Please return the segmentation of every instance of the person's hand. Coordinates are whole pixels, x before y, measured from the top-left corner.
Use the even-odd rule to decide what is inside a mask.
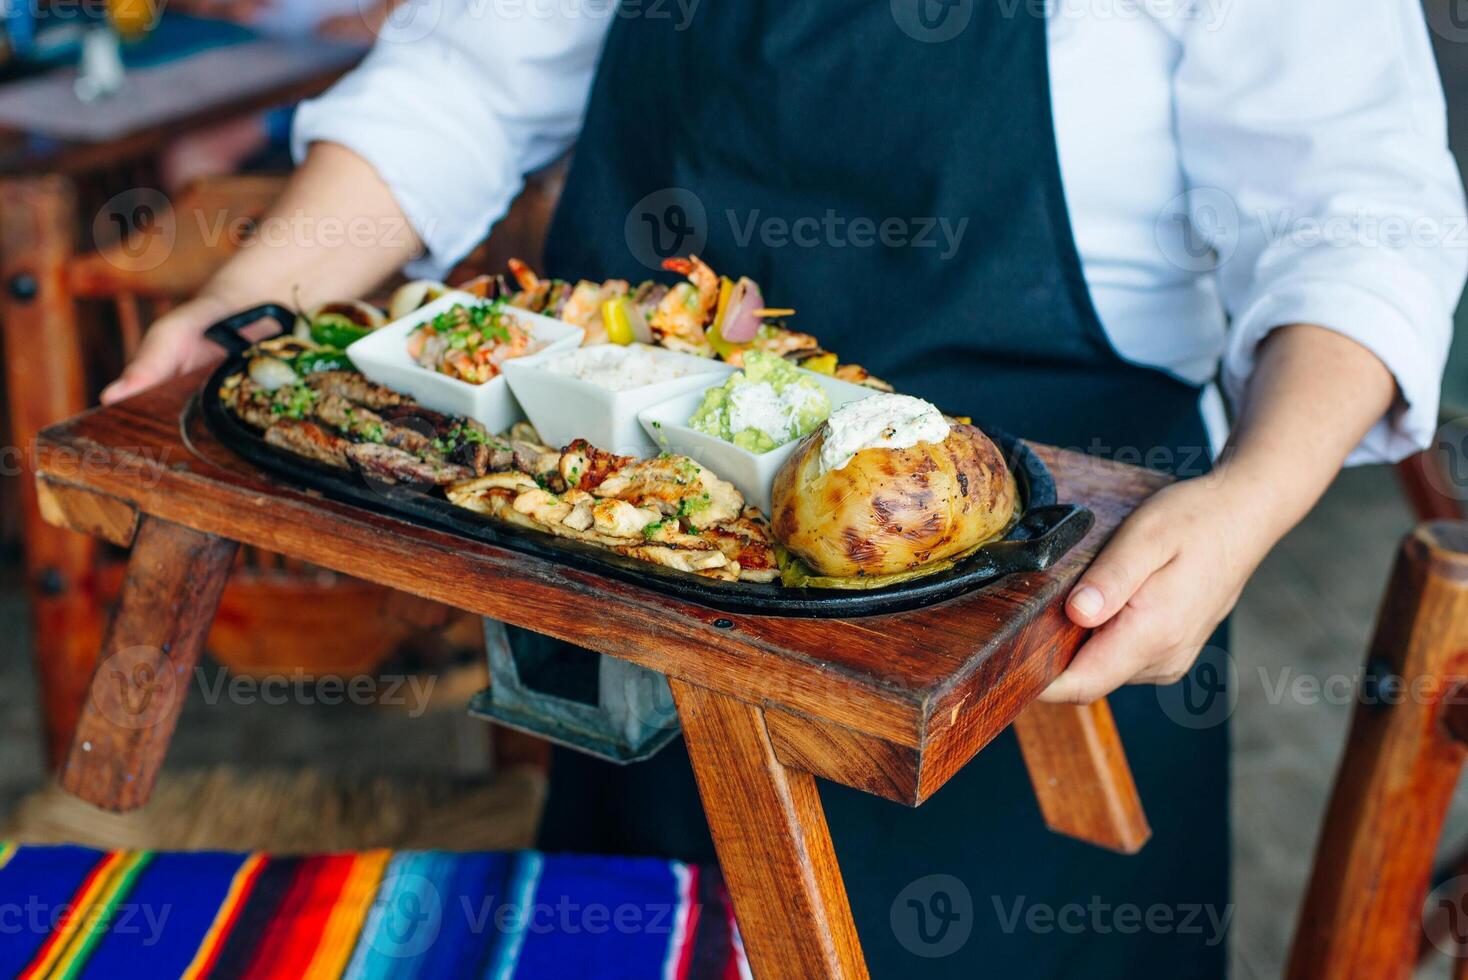
[[[1209,476],[1168,486],[1146,502],[1125,522],[1071,591],[1065,610],[1074,623],[1095,630],[1065,672],[1040,696],[1043,701],[1088,704],[1129,683],[1171,684],[1188,672],[1213,631],[1235,606],[1245,582],[1273,543],[1273,532],[1264,526],[1249,526],[1260,510],[1244,478],[1224,468]]]
[[[222,319],[241,308],[223,297],[205,294],[179,306],[154,323],[145,335],[137,353],[120,377],[103,390],[101,399],[104,404],[113,403],[218,359],[222,352],[204,338],[204,332],[210,324]]]

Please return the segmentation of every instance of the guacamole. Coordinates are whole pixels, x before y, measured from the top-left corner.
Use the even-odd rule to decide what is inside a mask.
[[[830,400],[822,387],[780,356],[750,349],[744,356],[744,369],[730,376],[723,385],[707,390],[702,404],[689,421],[690,428],[724,440],[751,452],[763,453],[799,439],[815,429],[830,416]]]

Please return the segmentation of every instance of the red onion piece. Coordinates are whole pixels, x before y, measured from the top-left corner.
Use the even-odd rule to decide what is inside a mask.
[[[761,318],[754,312],[764,308],[764,302],[758,284],[747,278],[741,278],[733,287],[727,309],[720,330],[722,338],[733,343],[746,343],[754,340],[761,324]]]

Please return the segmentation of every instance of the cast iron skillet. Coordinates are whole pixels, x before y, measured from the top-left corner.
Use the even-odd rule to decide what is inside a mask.
[[[234,315],[210,327],[206,335],[231,355],[208,379],[201,394],[202,416],[214,436],[253,465],[287,482],[322,493],[329,498],[437,530],[449,532],[721,610],[762,615],[841,618],[899,612],[931,605],[971,591],[1006,575],[1045,570],[1083,538],[1093,523],[1093,514],[1082,506],[1057,504],[1054,481],[1045,465],[1022,441],[990,429],[985,430],[1004,453],[1016,477],[1026,510],[1004,539],[982,547],[949,570],[909,582],[873,590],[789,589],[774,583],[723,583],[615,554],[590,545],[523,528],[502,525],[423,489],[391,484],[329,467],[269,446],[260,433],[235,418],[222,404],[219,390],[226,379],[247,369],[244,355],[251,345],[238,331],[271,317],[289,332],[296,314],[279,304],[266,304]]]

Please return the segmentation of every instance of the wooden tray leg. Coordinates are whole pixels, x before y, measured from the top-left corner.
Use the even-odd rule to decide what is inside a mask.
[[[868,976],[813,776],[786,767],[776,759],[761,709],[677,680],[670,681],[709,823],[753,971],[760,980],[833,978],[851,980]]]
[[[1152,835],[1107,700],[1084,706],[1032,702],[1012,723],[1046,824],[1053,831],[1127,855],[1137,853]]]
[[[97,544],[86,536],[46,525],[39,514],[28,462],[35,435],[42,428],[86,409],[85,360],[75,308],[66,283],[66,269],[73,252],[76,218],[75,191],[70,181],[57,177],[0,179],[0,330],[4,334],[6,394],[11,425],[11,443],[24,467],[19,486],[28,593],[34,627],[34,661],[40,687],[48,764],[58,765],[86,695],[85,679],[92,671],[102,633],[102,615],[92,575]]]
[[[145,516],[140,523],[114,619],[110,625],[60,780],[64,789],[99,807],[120,811],[141,807],[149,798],[179,716],[237,548],[237,543]]]
[[[1468,669],[1468,524],[1443,522],[1421,526],[1404,541],[1382,606],[1344,756],[1336,778],[1286,974],[1292,980],[1359,978],[1363,980],[1404,980],[1412,974],[1422,929],[1421,917],[1440,831],[1468,749],[1454,732],[1462,678]]]

